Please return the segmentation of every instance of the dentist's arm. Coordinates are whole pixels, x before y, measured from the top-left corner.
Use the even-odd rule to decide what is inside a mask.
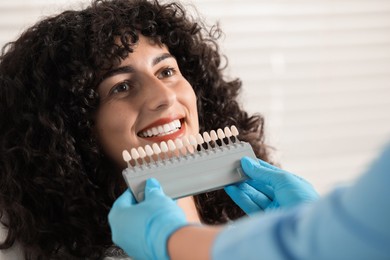
[[[297,207],[270,212],[265,214],[259,213],[250,218],[236,222],[233,227],[224,230],[217,236],[212,248],[213,259],[267,259],[271,260],[284,259],[313,259],[320,260],[330,259],[335,260],[340,259],[390,259],[390,205],[389,201],[390,195],[389,185],[390,181],[390,145],[381,155],[366,172],[353,186],[347,188],[335,190],[327,196],[312,203],[304,204]]]

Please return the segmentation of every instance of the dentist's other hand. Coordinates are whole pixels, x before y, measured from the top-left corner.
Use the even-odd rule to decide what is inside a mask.
[[[248,157],[244,157],[241,161],[241,165],[244,172],[250,179],[245,182],[225,187],[225,190],[232,199],[242,210],[248,214],[252,214],[261,211],[265,211],[280,207],[290,207],[302,203],[310,202],[319,198],[318,194],[314,189],[312,185],[303,179],[295,175],[267,163],[261,160],[254,160]]]
[[[127,190],[115,201],[108,217],[112,233],[112,238],[113,242],[122,248],[127,254],[135,259],[169,259],[167,249],[167,241],[171,234],[178,229],[188,224],[184,213],[180,207],[178,207],[175,201],[165,195],[160,185],[156,179],[148,179],[145,188],[145,200],[137,204],[135,199],[131,192]]]

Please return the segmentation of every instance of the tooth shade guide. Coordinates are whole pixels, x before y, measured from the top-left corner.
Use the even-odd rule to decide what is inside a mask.
[[[176,146],[172,140],[168,140],[167,143],[169,151],[171,151],[171,152],[175,150],[176,150]]]
[[[211,140],[212,142],[212,140],[209,133],[208,132],[204,132],[202,136],[203,136],[203,139],[204,143],[200,145],[202,145],[205,149],[208,149],[212,147]]]
[[[218,140],[218,138],[217,134],[215,130],[211,130],[213,131],[210,131],[210,136],[212,141],[214,141]]]
[[[131,157],[136,160],[140,157],[139,156],[138,152],[136,148],[132,148],[130,152],[131,153]]]
[[[160,144],[161,152],[164,153],[168,152],[169,148],[168,150],[168,146],[167,143],[164,141],[163,140]]]
[[[221,145],[226,145],[230,142],[229,141],[226,136],[224,132],[220,127],[218,130],[217,128],[218,144]]]
[[[161,154],[160,153],[161,157],[162,158],[167,159],[168,157],[167,152],[169,151],[167,143],[164,141],[163,140],[160,144]]]
[[[198,145],[196,139],[193,135],[189,135],[187,139],[187,137],[183,139],[183,144],[185,148],[187,154],[189,152],[191,154],[195,153],[197,151],[197,147]]]
[[[203,135],[203,141],[207,143],[211,141],[212,140],[208,132],[204,132]]]
[[[173,140],[169,140],[167,141],[168,149],[169,149],[168,156],[169,158],[173,156],[173,155],[178,156],[179,156],[179,152]]]
[[[146,153],[143,147],[138,147],[138,149],[137,150],[140,157],[142,159],[146,157]]]
[[[203,147],[204,141],[204,140],[201,134],[199,133],[198,133],[195,138],[196,138],[197,145],[196,147],[198,151],[205,150],[207,148],[207,144],[204,146]]]
[[[141,163],[143,164],[146,163],[150,163],[152,158],[151,156],[153,153],[153,152],[150,147],[149,145],[148,149],[146,145],[145,147],[146,148],[140,147],[137,149],[141,159]],[[150,151],[146,152],[146,150],[147,149]],[[151,155],[150,154],[149,156],[150,152],[152,152]]]
[[[152,146],[153,151],[156,159],[154,160],[157,161],[158,161],[160,157],[161,150],[158,144],[157,143],[153,143]]]
[[[135,165],[139,164],[139,163],[138,159],[140,158],[139,154],[136,148],[132,148],[130,151],[131,156]]]
[[[228,138],[230,138],[232,136],[231,129],[230,131],[229,127],[225,127],[224,130],[224,135]]]
[[[146,145],[145,147],[145,151],[147,156],[146,155],[146,160],[147,162],[151,162],[152,160],[155,161],[157,160],[157,155],[155,155],[151,146],[150,145]]]
[[[222,130],[222,129],[218,128],[220,129],[217,129],[217,133],[215,130],[212,130],[210,133],[211,139],[215,142],[217,146],[221,146],[226,144],[225,143],[224,140],[223,140],[225,136]]]
[[[187,152],[191,153],[191,154],[195,152],[195,147],[197,146],[195,137],[192,135],[188,136],[184,136],[182,139],[186,154],[187,154]]]
[[[200,145],[204,143],[204,140],[201,134],[199,133],[198,133],[195,138],[196,138],[196,141],[198,145]]]
[[[237,134],[223,137],[221,131],[217,131],[218,140],[214,141],[209,141],[215,143],[222,142],[222,145],[214,148],[206,149],[190,154],[182,155],[178,157],[172,157],[150,164],[127,168],[123,171],[123,175],[127,184],[133,193],[138,202],[142,201],[144,197],[145,181],[150,177],[156,178],[164,189],[165,194],[173,199],[177,199],[223,188],[225,186],[243,181],[247,179],[246,175],[242,171],[240,165],[240,159],[244,156],[257,159],[249,143],[238,141]],[[180,141],[172,140],[177,150],[189,147],[195,147],[191,143],[188,136],[188,140],[182,139],[183,146],[182,147]],[[235,141],[228,144],[223,144],[222,139],[231,140]],[[173,149],[171,141],[167,146],[170,154]],[[165,154],[161,155],[165,158]]]
[[[146,145],[145,148],[146,155],[150,157],[154,154],[152,147],[150,145]]]
[[[132,158],[131,157],[130,153],[126,150],[123,150],[122,155],[123,159],[127,164],[128,168],[129,167],[131,166],[130,162]]]
[[[237,128],[236,128],[233,124],[230,128],[233,138],[234,136],[234,141],[237,142],[239,141],[238,138],[239,133]]]
[[[187,153],[187,151],[184,145],[182,140],[178,138],[176,139],[175,140],[175,144],[178,151],[178,156],[180,156],[180,154],[186,155]]]
[[[197,143],[196,137],[192,135],[189,136],[189,141],[193,149],[193,151],[194,153],[197,149],[198,144]]]
[[[225,135],[222,129],[220,128],[218,129],[217,130],[217,137],[222,140],[223,139],[225,138]]]
[[[160,159],[167,162],[169,161],[173,162],[175,156],[178,158],[192,155],[196,156],[196,152],[217,152],[218,148],[241,142],[237,139],[238,132],[237,127],[233,126],[231,127],[225,127],[223,131],[220,127],[217,131],[213,130],[209,132],[199,133],[195,136],[191,135],[185,136],[181,139],[163,141],[158,144],[153,142],[152,146],[148,145],[144,147],[132,148],[129,154],[126,150],[127,154],[123,152],[122,156],[127,163],[134,166],[147,164],[153,161],[157,163]]]
[[[225,127],[224,130],[224,134],[226,138],[227,142],[227,144],[228,144],[232,143],[231,136],[232,138],[232,134],[231,131],[229,127]]]

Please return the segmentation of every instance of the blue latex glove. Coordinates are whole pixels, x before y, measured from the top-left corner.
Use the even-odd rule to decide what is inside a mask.
[[[232,199],[243,211],[249,215],[261,211],[265,211],[276,208],[283,207],[290,207],[301,203],[313,201],[319,198],[318,194],[314,189],[312,185],[303,179],[295,175],[278,168],[261,160],[257,161],[245,156],[241,161],[241,165],[244,172],[250,179],[245,182],[225,187],[225,190]]]
[[[113,242],[119,246],[131,257],[135,259],[169,259],[167,248],[167,241],[171,234],[178,229],[188,224],[184,213],[180,207],[170,198],[166,196],[157,180],[151,178],[146,181],[145,192],[145,200],[137,204],[135,199],[130,191],[126,190],[115,202],[108,216],[109,222],[111,229]]]

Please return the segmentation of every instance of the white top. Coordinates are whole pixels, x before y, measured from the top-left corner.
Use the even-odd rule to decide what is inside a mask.
[[[0,260],[10,260],[8,259],[17,260],[24,260],[23,251],[19,243],[15,243],[11,248],[4,250],[0,250]],[[5,239],[7,235],[7,228],[0,224],[0,240],[2,243]]]

